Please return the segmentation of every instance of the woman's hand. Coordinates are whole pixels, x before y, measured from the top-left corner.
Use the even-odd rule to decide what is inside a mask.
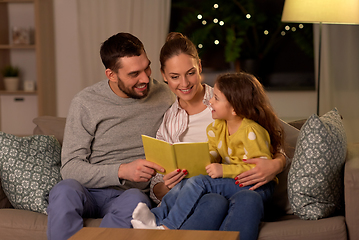
[[[249,170],[238,175],[235,179],[237,184],[241,187],[255,184],[249,190],[254,190],[263,185],[269,182],[275,178],[277,174],[281,172],[284,169],[286,160],[282,154],[276,154],[277,157],[274,159],[265,159],[261,158],[249,159],[244,162],[257,165],[253,169]]]
[[[167,174],[163,177],[163,181],[165,182],[161,182],[157,184],[153,187],[153,192],[155,195],[157,199],[161,201],[164,196],[178,183],[188,174],[186,170],[182,170],[178,169],[174,171]]]
[[[182,170],[178,169],[165,175],[163,178],[165,186],[170,190],[171,189],[178,183],[188,174],[186,169],[185,171],[185,169],[181,171]]]

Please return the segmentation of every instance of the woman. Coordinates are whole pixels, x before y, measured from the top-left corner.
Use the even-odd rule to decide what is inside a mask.
[[[206,141],[206,127],[213,121],[209,101],[213,95],[213,89],[209,86],[202,83],[201,78],[202,66],[195,46],[188,38],[179,33],[170,33],[160,53],[161,72],[164,79],[173,93],[177,94],[177,100],[165,114],[163,121],[157,133],[157,138],[172,143],[185,141],[195,142]],[[262,159],[248,159],[247,163],[256,164],[256,167],[241,174],[235,177],[236,183],[239,187],[243,187],[253,185],[249,190],[240,191],[229,200],[229,210],[219,229],[230,231],[241,231],[241,239],[257,239],[259,225],[264,213],[263,200],[252,191],[272,180],[279,173],[284,169],[286,160],[283,154],[277,153],[272,160]],[[159,202],[165,194],[178,184],[185,177],[186,171],[178,169],[162,177],[158,175],[151,181],[151,196],[155,201]]]

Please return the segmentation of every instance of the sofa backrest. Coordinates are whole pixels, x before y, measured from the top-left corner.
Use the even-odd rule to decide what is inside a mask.
[[[33,121],[36,125],[36,126],[33,132],[34,135],[53,135],[59,141],[61,146],[62,146],[63,139],[66,120],[66,118],[49,116],[42,116],[34,119]]]
[[[284,150],[289,159],[289,160],[284,171],[278,175],[279,183],[276,187],[270,205],[267,209],[269,209],[276,213],[276,215],[290,214],[292,213],[289,202],[287,194],[287,177],[291,162],[291,160],[293,157],[296,143],[299,132],[298,129],[283,121],[282,122],[283,127],[285,134],[285,143]],[[33,122],[37,125],[33,131],[34,135],[52,135],[56,137],[62,146],[64,133],[66,118],[47,116],[42,116],[34,119]],[[7,199],[0,185],[0,208],[11,207],[11,205]]]

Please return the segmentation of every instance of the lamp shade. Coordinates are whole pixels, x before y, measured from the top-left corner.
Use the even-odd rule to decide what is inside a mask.
[[[282,17],[282,22],[290,22],[313,23],[321,23],[344,24],[359,24],[359,0],[285,0]]]

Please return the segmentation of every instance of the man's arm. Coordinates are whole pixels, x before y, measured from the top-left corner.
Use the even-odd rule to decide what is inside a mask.
[[[91,155],[91,144],[94,138],[96,126],[92,120],[88,110],[75,98],[72,102],[70,108],[66,123],[62,151],[62,163],[61,172],[63,179],[71,178],[76,180],[86,187],[97,188],[120,185],[117,175],[120,164],[107,165],[95,164],[91,164],[89,159]]]

